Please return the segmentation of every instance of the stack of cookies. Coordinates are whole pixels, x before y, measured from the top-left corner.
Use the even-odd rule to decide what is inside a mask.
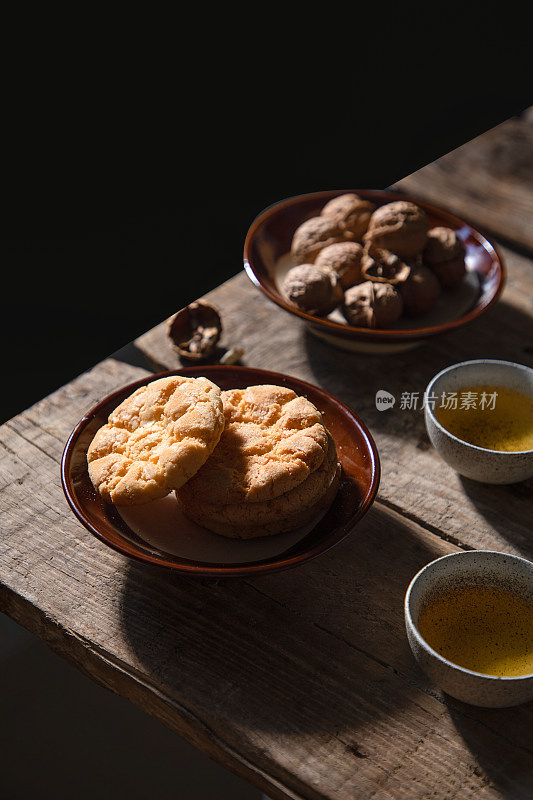
[[[96,434],[88,450],[88,464],[91,481],[105,501],[120,505],[131,505],[148,502],[174,491],[182,511],[189,519],[213,532],[227,537],[247,539],[290,531],[305,525],[330,506],[338,490],[340,471],[334,440],[324,425],[321,414],[311,402],[286,387],[274,385],[259,385],[224,391],[207,379],[175,376],[157,380],[137,390],[111,413],[107,423]]]
[[[274,385],[257,385],[246,388],[223,391],[222,396],[225,418],[225,426],[219,443],[206,463],[176,494],[185,516],[212,531],[231,538],[250,538],[293,530],[306,524],[330,505],[337,491],[340,470],[334,441],[322,422],[321,414],[311,402],[287,388]]]

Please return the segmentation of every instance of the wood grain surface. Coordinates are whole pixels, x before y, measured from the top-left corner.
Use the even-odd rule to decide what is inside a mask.
[[[419,197],[454,212],[486,233],[493,235],[533,255],[533,107],[508,120],[399,181],[393,188]]]
[[[501,300],[468,327],[401,354],[378,356],[342,352],[315,338],[300,321],[269,303],[242,272],[205,296],[220,309],[224,326],[222,346],[244,348],[242,364],[281,371],[324,387],[353,408],[368,426],[381,452],[382,476],[378,497],[371,511],[346,539],[325,554],[299,568],[250,580],[196,580],[134,563],[106,547],[81,526],[68,509],[60,484],[60,459],[66,440],[81,416],[109,392],[147,373],[146,369],[111,357],[0,427],[0,608],[97,682],[126,697],[270,797],[315,800],[410,800],[456,798],[531,800],[533,796],[533,705],[497,710],[475,708],[446,697],[418,668],[409,648],[403,625],[403,596],[413,574],[431,559],[459,549],[492,548],[533,558],[532,481],[492,488],[459,477],[433,452],[426,435],[421,408],[400,409],[402,392],[421,396],[430,378],[444,366],[467,358],[486,357],[505,358],[533,366],[533,265],[522,240],[515,249],[497,238],[509,275]],[[136,350],[154,372],[182,366],[169,342],[164,322],[135,341]],[[439,201],[457,213],[463,213],[456,191],[443,184]],[[379,388],[391,392],[397,400],[394,410],[378,411],[374,399]],[[427,169],[426,198],[435,181],[434,164]]]

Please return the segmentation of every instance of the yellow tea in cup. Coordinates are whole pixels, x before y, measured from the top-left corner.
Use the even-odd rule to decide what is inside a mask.
[[[445,401],[434,405],[435,416],[440,424],[455,436],[471,444],[491,450],[508,451],[516,452],[533,449],[533,398],[525,393],[518,390],[503,386],[476,385],[465,387],[459,391],[455,402]],[[474,402],[464,402],[473,397]]]
[[[428,644],[444,658],[462,667],[478,673],[500,677],[511,677],[533,674],[533,603],[510,591],[485,584],[448,590],[436,595],[422,610],[418,622],[419,631]]]

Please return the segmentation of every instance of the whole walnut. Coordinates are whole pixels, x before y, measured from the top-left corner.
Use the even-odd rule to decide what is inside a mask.
[[[464,244],[455,231],[449,227],[439,226],[429,229],[426,245],[422,255],[423,262],[434,272],[442,286],[447,289],[453,289],[461,282],[466,272],[465,256],[466,252]]]
[[[404,308],[404,315],[411,317],[416,317],[421,316],[430,311],[436,303],[441,293],[441,286],[435,274],[427,267],[423,265],[418,265],[411,267],[408,278],[400,283],[397,287],[402,296]]]
[[[321,250],[318,254],[315,260],[315,265],[327,268],[332,270],[338,275],[342,288],[346,289],[360,281],[361,277],[361,265],[363,253],[363,249],[362,245],[354,241],[344,241],[329,245]]]
[[[403,259],[410,259],[420,254],[426,245],[429,226],[428,218],[424,210],[412,202],[408,201],[394,201],[377,208],[371,215],[367,231],[363,237],[364,242],[393,252]]]
[[[378,283],[371,281],[366,281],[346,290],[341,308],[343,314],[349,324],[358,327],[386,329],[393,325],[402,316],[403,302],[401,295],[395,286],[387,283]]]
[[[296,264],[313,263],[320,250],[329,245],[343,240],[343,236],[339,224],[335,220],[320,216],[315,216],[306,220],[298,226],[293,235],[291,245],[291,254],[293,259]]]
[[[302,264],[293,267],[288,271],[282,285],[283,291],[288,299],[301,310],[316,316],[325,316],[335,309],[341,302],[343,298],[343,291],[337,274],[331,270],[312,264]]]
[[[389,251],[374,247],[368,249],[363,260],[362,273],[362,278],[378,283],[389,283],[395,286],[402,296],[403,304],[403,313],[407,316],[415,317],[423,315],[433,307],[439,297],[441,289],[439,281],[429,268],[422,265],[408,264],[401,260],[396,254]]]
[[[354,193],[346,193],[337,196],[328,201],[322,209],[321,214],[337,222],[346,238],[360,242],[368,227],[369,221],[372,213],[376,208],[375,204],[362,198],[358,195]]]

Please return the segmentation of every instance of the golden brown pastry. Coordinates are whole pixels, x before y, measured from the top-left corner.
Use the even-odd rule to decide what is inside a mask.
[[[328,434],[328,450],[321,465],[315,470],[299,485],[271,499],[255,502],[223,503],[211,501],[208,497],[194,497],[189,493],[181,490],[176,493],[183,511],[187,517],[211,531],[228,537],[246,539],[286,532],[302,526],[308,523],[330,504],[337,491],[340,467],[333,438]]]
[[[178,492],[187,507],[197,506],[205,501],[215,504],[266,502],[297,487],[322,464],[328,450],[329,438],[320,413],[312,403],[289,388],[275,385],[257,385],[241,389],[222,391],[225,426],[218,445],[203,466]]]
[[[87,457],[89,476],[94,486],[105,501],[118,505],[137,505],[162,497],[185,483],[206,461],[218,443],[225,424],[220,388],[205,377],[193,378],[178,376],[157,379],[138,389],[122,402],[108,417],[108,422],[97,431],[88,449]]]

